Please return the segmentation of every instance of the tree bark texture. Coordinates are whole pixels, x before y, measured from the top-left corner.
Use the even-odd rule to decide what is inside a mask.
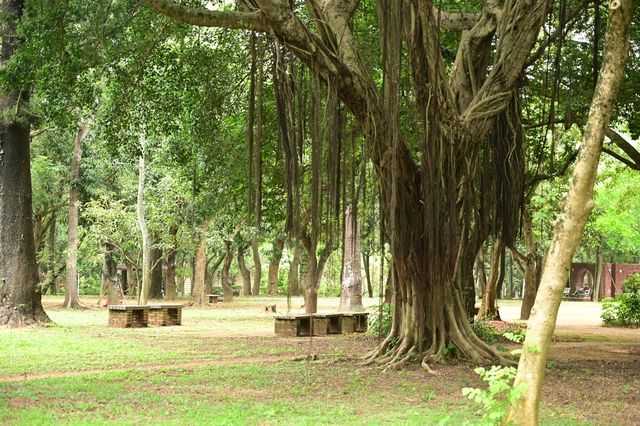
[[[288,284],[288,291],[292,296],[296,296],[300,295],[300,277],[299,273],[300,265],[301,250],[298,244],[296,242],[292,250],[293,254],[289,266],[288,274],[287,278]]]
[[[145,306],[149,298],[151,282],[152,251],[150,241],[150,234],[146,223],[144,199],[145,181],[145,176],[146,172],[145,165],[145,159],[146,139],[145,135],[140,135],[141,154],[139,159],[138,182],[136,208],[137,219],[141,234],[142,242],[142,278],[139,293],[139,303]]]
[[[537,251],[537,246],[533,232],[532,220],[530,211],[527,207],[523,214],[523,225],[525,245],[527,252],[524,261],[524,293],[523,291],[520,320],[528,320],[536,297],[538,283],[536,273],[538,260]]]
[[[78,236],[79,204],[80,190],[79,186],[80,172],[80,167],[82,152],[82,142],[88,133],[89,129],[88,123],[80,122],[74,143],[71,173],[71,184],[69,193],[68,214],[68,238],[67,259],[65,289],[65,299],[63,303],[63,307],[68,308],[77,308],[81,307],[79,299],[77,258],[78,252]]]
[[[342,272],[341,295],[339,309],[341,311],[359,311],[363,309],[362,300],[362,284],[361,261],[360,238],[360,230],[355,209],[349,206],[345,214],[344,239],[343,237],[344,252]]]
[[[178,226],[172,226],[170,229],[170,233],[173,243],[173,247],[168,252],[166,258],[166,263],[167,267],[166,274],[166,278],[165,299],[168,301],[172,301],[177,299],[176,265],[176,260],[177,246],[176,237],[178,230]]]
[[[205,282],[205,277],[207,266],[207,250],[206,243],[207,239],[208,223],[205,221],[201,226],[200,239],[196,253],[194,269],[194,274],[191,295],[195,305],[202,305],[206,303]]]
[[[117,272],[117,265],[114,256],[114,246],[108,243],[105,248],[106,249],[105,254],[103,268],[103,287],[105,288],[108,300],[108,304],[112,305],[116,305],[120,304],[121,290]]]
[[[270,261],[269,265],[268,276],[268,295],[277,295],[278,291],[280,264],[285,243],[284,238],[279,237],[281,238],[277,238],[273,245],[273,250]]]
[[[485,320],[499,320],[500,318],[497,303],[497,285],[501,271],[501,267],[504,250],[504,245],[501,238],[499,236],[494,243],[492,251],[491,266],[490,279],[486,284],[481,307],[478,314],[478,319]]]
[[[242,276],[243,284],[243,296],[252,296],[251,278],[251,274],[245,263],[245,258],[246,246],[239,246],[237,250],[237,256],[238,268]]]
[[[149,298],[154,299],[163,299],[163,287],[162,283],[163,273],[163,261],[162,263],[163,253],[162,248],[154,247],[152,250],[152,258],[151,281],[149,296]]]
[[[232,282],[230,280],[230,270],[233,260],[233,252],[228,245],[226,257],[225,255],[224,260],[221,272],[221,285],[223,289],[223,296],[225,302],[232,302],[234,297],[233,292]]]
[[[631,23],[637,3],[633,0],[613,0],[609,6],[609,16],[605,38],[604,57],[584,133],[580,155],[575,168],[571,184],[555,227],[554,234],[547,256],[540,287],[529,320],[514,386],[527,385],[524,395],[511,406],[504,421],[525,425],[537,425],[539,400],[546,363],[560,303],[571,266],[571,262],[593,205],[592,194],[605,131],[608,126],[629,55],[629,35]]]

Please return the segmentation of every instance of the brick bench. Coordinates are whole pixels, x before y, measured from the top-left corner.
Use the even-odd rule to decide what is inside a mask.
[[[209,298],[208,299],[208,303],[218,303],[219,299],[219,296],[214,294],[210,294],[206,296]]]
[[[182,309],[183,306],[179,304],[162,304],[158,305],[151,305],[149,311],[149,324],[153,325],[164,326],[181,325]]]
[[[149,320],[149,306],[145,305],[108,305],[109,312],[108,327],[115,327],[124,328],[131,327],[147,327]]]
[[[307,314],[302,314],[298,315],[283,315],[275,316],[275,333],[277,336],[290,337],[309,336],[311,332],[311,315]]]
[[[368,317],[369,313],[365,312],[349,312],[341,314],[341,324],[342,332],[347,333],[352,332],[359,333],[363,333],[367,331],[368,321]]]
[[[330,314],[312,314],[313,322],[313,334],[316,336],[320,335],[335,334],[342,334],[342,314],[338,313],[334,313]]]

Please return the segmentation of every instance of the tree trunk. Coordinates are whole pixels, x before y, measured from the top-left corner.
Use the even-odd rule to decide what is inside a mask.
[[[141,232],[142,244],[142,280],[139,293],[139,304],[146,305],[149,297],[151,282],[151,258],[152,254],[151,249],[149,232],[146,224],[144,200],[145,178],[145,156],[146,140],[144,135],[140,136],[141,153],[139,161],[138,187],[137,194],[136,211],[138,224]]]
[[[371,279],[371,272],[370,268],[371,256],[367,253],[362,253],[362,261],[364,266],[366,282],[367,284],[367,293],[369,298],[373,298],[373,285]]]
[[[479,292],[484,295],[487,284],[487,280],[484,262],[484,250],[485,249],[481,248],[478,253],[475,259],[474,265],[475,277],[477,283],[477,287]]]
[[[167,265],[166,278],[166,288],[165,299],[168,301],[172,301],[177,299],[176,267],[176,252],[175,247],[168,252],[166,261]]]
[[[301,250],[299,244],[295,243],[293,249],[293,255],[289,267],[287,281],[288,279],[288,287],[289,291],[292,296],[296,296],[300,295],[300,275],[299,271],[300,267]]]
[[[246,247],[241,245],[242,246],[238,246],[237,252],[237,256],[238,268],[241,272],[243,283],[243,296],[251,296],[252,292],[251,283],[251,274],[245,263],[245,255]]]
[[[233,252],[229,246],[227,248],[227,254],[226,254],[221,272],[221,285],[223,289],[224,299],[225,302],[233,302],[233,288],[229,278],[229,274],[230,268],[232,264],[233,258]]]
[[[282,252],[284,248],[284,238],[280,237],[274,242],[273,249],[269,265],[268,278],[268,295],[278,295],[279,274],[280,264],[282,256]]]
[[[601,301],[601,296],[602,278],[604,267],[602,256],[602,249],[600,243],[596,250],[596,275],[594,278],[594,285],[591,292],[591,301]]]
[[[610,3],[608,23],[605,38],[604,59],[589,113],[580,154],[560,216],[556,223],[554,234],[547,256],[540,287],[530,317],[514,386],[526,384],[524,395],[513,403],[504,421],[525,425],[537,425],[539,400],[546,363],[559,307],[570,268],[571,262],[593,205],[592,194],[605,131],[608,126],[629,54],[629,32],[636,5],[634,0],[617,0]]]
[[[56,275],[57,255],[56,251],[57,231],[56,227],[57,217],[56,212],[53,212],[51,220],[49,226],[49,252],[48,271],[47,276],[46,285],[50,290],[53,295],[57,294],[56,278],[57,274]]]
[[[537,276],[536,272],[538,263],[537,246],[533,232],[531,213],[527,206],[523,213],[523,226],[526,250],[527,250],[524,268],[525,272],[524,277],[524,293],[522,296],[522,301],[520,317],[521,320],[528,320],[536,297],[537,289]]]
[[[386,285],[384,288],[384,302],[385,304],[389,304],[393,303],[394,291],[393,279],[392,268],[389,268],[387,276]]]
[[[19,326],[50,321],[42,308],[33,236],[32,213],[32,194],[30,168],[30,126],[26,119],[11,119],[5,116],[0,119],[0,281],[0,325]],[[22,15],[23,5],[22,0],[5,0],[0,7],[3,16],[2,23],[2,47],[0,59],[3,65],[12,57],[19,42],[16,33],[16,27]],[[14,91],[0,94],[0,107],[5,112],[17,110],[20,105],[21,98],[26,101],[27,92]]]
[[[162,261],[163,253],[162,249],[158,247],[154,247],[152,250],[152,260],[151,279],[151,283],[149,295],[150,299],[163,299],[162,277],[163,279],[163,263]]]
[[[357,216],[357,211],[348,205],[345,215],[345,222],[343,243],[344,251],[342,270],[342,274],[341,293],[339,311],[359,311],[363,309],[362,300],[362,281],[361,266],[360,235],[360,229]]]
[[[262,277],[262,267],[259,248],[262,217],[262,203],[263,177],[262,164],[264,129],[264,88],[263,84],[264,78],[264,49],[261,42],[258,40],[257,59],[256,102],[257,115],[255,144],[254,149],[255,196],[254,199],[254,210],[253,214],[256,233],[251,242],[254,264],[253,288],[252,293],[255,296],[259,295]]]
[[[103,287],[105,288],[108,299],[108,304],[112,305],[116,305],[120,304],[121,289],[120,288],[117,271],[117,265],[114,259],[114,246],[110,244],[106,244],[106,249],[103,268]]]
[[[120,286],[124,295],[127,295],[129,291],[129,280],[128,271],[128,269],[121,270]]]
[[[482,304],[478,314],[478,319],[485,320],[499,320],[500,318],[497,303],[497,285],[501,269],[501,259],[503,256],[504,246],[502,238],[499,236],[494,243],[492,252],[491,265],[491,274],[484,291]]]
[[[205,282],[205,277],[207,266],[207,261],[206,246],[207,238],[208,222],[205,221],[202,225],[200,231],[200,238],[194,262],[194,274],[191,295],[196,305],[202,305],[206,303]]]
[[[65,299],[63,305],[66,308],[77,308],[82,307],[79,300],[78,281],[77,257],[78,249],[78,235],[77,235],[79,215],[79,201],[80,191],[79,186],[80,170],[80,166],[82,151],[82,142],[88,133],[89,129],[88,123],[80,122],[74,144],[71,174],[71,183],[69,195],[68,214],[68,241],[65,292]]]

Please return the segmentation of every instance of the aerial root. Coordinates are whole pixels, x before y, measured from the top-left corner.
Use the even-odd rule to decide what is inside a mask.
[[[386,373],[387,371],[400,369],[403,366],[412,358],[416,350],[415,346],[411,346],[408,350],[404,352],[404,356],[400,357],[402,353],[398,353],[396,357],[390,362],[383,366],[383,373]]]

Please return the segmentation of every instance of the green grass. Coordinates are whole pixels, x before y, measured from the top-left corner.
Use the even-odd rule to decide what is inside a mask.
[[[0,425],[92,424],[231,425],[304,425],[327,424],[350,425],[401,425],[460,424],[475,419],[476,405],[461,396],[461,387],[481,385],[470,365],[436,365],[439,375],[429,376],[415,364],[403,370],[383,373],[379,369],[362,366],[358,361],[345,361],[374,348],[376,340],[366,336],[338,336],[310,339],[278,338],[273,337],[273,319],[261,309],[266,304],[278,303],[279,310],[287,302],[282,298],[240,299],[233,304],[199,309],[188,308],[183,311],[183,326],[140,329],[116,329],[107,327],[107,310],[94,308],[78,311],[47,309],[55,325],[14,330],[0,329]],[[578,408],[579,402],[543,408],[543,424],[561,425],[589,424]],[[581,371],[559,361],[552,371],[582,375]],[[319,353],[321,362],[284,360],[309,353]],[[634,386],[627,386],[619,393],[630,396],[637,390]],[[28,380],[6,382],[24,374]],[[626,411],[630,407],[624,399],[618,403]],[[40,373],[53,373],[50,377],[33,378]]]

